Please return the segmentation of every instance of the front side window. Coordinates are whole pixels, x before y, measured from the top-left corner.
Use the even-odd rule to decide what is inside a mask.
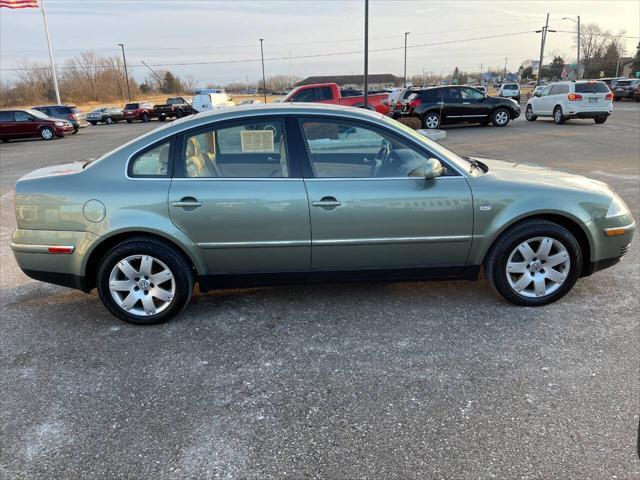
[[[302,91],[298,93],[292,98],[292,102],[314,102],[315,100],[315,89],[311,88],[303,90]]]
[[[129,170],[129,175],[136,177],[167,177],[169,173],[170,143],[171,142],[167,141],[143,152],[134,157],[130,163]]]
[[[28,114],[26,112],[20,111],[16,111],[15,114],[15,121],[18,122],[26,122],[31,121],[32,117]]]
[[[265,120],[259,121],[251,120],[229,126],[214,127],[185,136],[183,157],[185,176],[192,178],[285,178],[289,176],[284,133],[284,123],[280,120]]]
[[[549,95],[551,90],[552,86],[547,86],[541,90],[540,95],[541,96],[545,96]]]
[[[468,100],[480,100],[484,99],[484,94],[477,90],[470,88],[465,88],[461,89],[461,95],[463,99]]]
[[[423,153],[392,135],[376,128],[341,120],[303,119],[301,125],[314,175],[317,178],[390,178],[415,176],[418,170],[428,159]]]

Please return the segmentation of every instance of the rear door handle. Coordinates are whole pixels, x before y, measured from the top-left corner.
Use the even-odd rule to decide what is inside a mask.
[[[471,103],[469,102],[463,102],[463,105],[468,105]]]
[[[196,208],[202,206],[202,202],[201,202],[196,199],[192,197],[184,197],[179,201],[175,201],[170,204],[174,207],[183,208]]]
[[[313,201],[311,205],[314,207],[320,207],[329,208],[341,206],[342,202],[338,201],[333,197],[326,196],[328,197],[324,197],[319,201]]]

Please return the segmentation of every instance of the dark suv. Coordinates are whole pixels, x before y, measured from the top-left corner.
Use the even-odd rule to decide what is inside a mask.
[[[436,129],[446,123],[479,123],[487,126],[490,122],[499,127],[506,126],[510,120],[517,118],[520,114],[520,107],[515,101],[507,98],[490,97],[476,89],[465,86],[444,86],[423,89],[410,96],[404,101],[401,117],[415,117],[420,118],[423,128]]]
[[[626,79],[622,80],[618,80],[612,90],[614,96],[614,100],[633,99],[634,91],[636,87],[640,86],[640,79]]]
[[[73,127],[73,133],[77,133],[80,128],[84,128],[89,125],[84,114],[74,105],[50,105],[46,106],[41,106],[33,107],[33,109],[41,112],[50,117],[62,119],[69,121]]]

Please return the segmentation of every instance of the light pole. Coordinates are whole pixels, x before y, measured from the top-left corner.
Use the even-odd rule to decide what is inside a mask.
[[[368,110],[368,27],[369,5],[368,0],[365,0],[364,37],[364,108]]]
[[[267,102],[266,85],[266,81],[264,63],[263,43],[263,39],[262,38],[258,40],[260,40],[261,56],[262,69],[263,83],[263,89],[264,99],[265,105]]]
[[[129,101],[131,102],[132,100],[129,82],[128,75],[128,73],[126,59],[124,47],[124,44],[120,43],[116,45],[121,46],[123,58],[125,73],[127,88]]]
[[[568,17],[564,17],[561,19],[565,20],[569,20],[572,21],[577,24],[577,46],[576,77],[577,81],[581,78],[580,73],[580,17],[578,14],[577,19],[577,21],[572,18]]]
[[[404,86],[406,89],[407,85],[407,38],[410,33],[411,32],[405,32],[404,35]]]

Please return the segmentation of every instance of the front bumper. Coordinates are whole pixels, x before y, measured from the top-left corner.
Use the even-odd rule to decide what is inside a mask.
[[[627,252],[632,241],[636,228],[635,222],[631,214],[616,217],[601,219],[594,219],[586,224],[589,229],[594,240],[591,253],[591,258],[589,264],[584,266],[583,275],[585,276],[614,265],[619,262]]]
[[[56,135],[57,136],[61,137],[67,134],[70,134],[74,132],[74,128],[73,125],[69,125],[71,126],[62,127],[54,126],[54,131]]]

